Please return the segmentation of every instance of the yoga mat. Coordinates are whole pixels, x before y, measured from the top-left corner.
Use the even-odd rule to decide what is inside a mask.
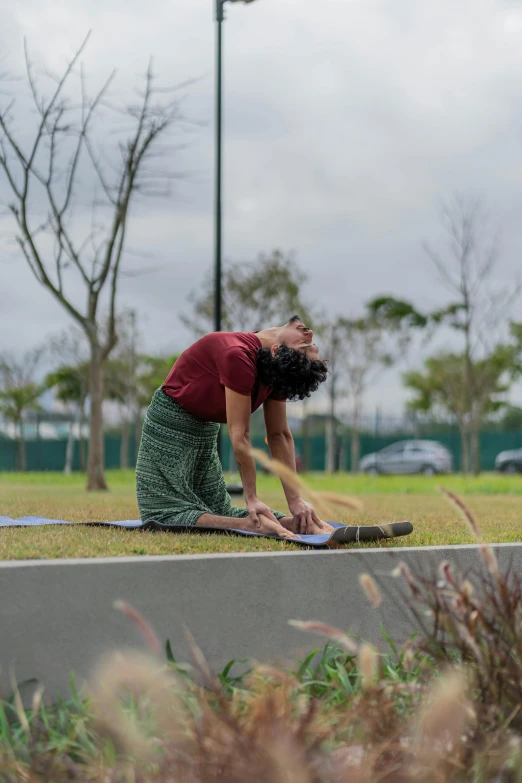
[[[75,523],[64,520],[57,520],[34,516],[29,516],[16,519],[5,516],[0,516],[0,527],[27,527],[49,525],[83,525],[105,527],[113,527],[131,530],[152,530],[173,533],[187,532],[196,533],[228,533],[245,536],[257,536],[289,541],[303,546],[337,548],[349,543],[364,541],[370,541],[407,535],[412,532],[413,526],[407,521],[368,526],[347,526],[341,523],[333,522],[327,522],[335,528],[331,534],[300,535],[294,539],[280,539],[276,536],[236,529],[227,529],[187,526],[172,526],[151,522],[145,524],[138,520],[127,520],[119,521]]]

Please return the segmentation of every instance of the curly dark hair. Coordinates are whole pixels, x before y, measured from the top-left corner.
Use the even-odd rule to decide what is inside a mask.
[[[272,354],[269,348],[259,348],[257,356],[257,364],[259,380],[264,384],[272,388],[274,394],[278,397],[284,398],[291,401],[302,400],[309,396],[326,380],[328,371],[326,363],[318,359],[312,360],[305,354],[295,349],[282,345]]]

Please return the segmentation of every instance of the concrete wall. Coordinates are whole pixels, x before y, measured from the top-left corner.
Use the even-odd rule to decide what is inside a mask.
[[[402,600],[403,582],[389,574],[401,559],[425,575],[433,574],[441,560],[449,559],[463,571],[480,570],[477,546],[462,546],[252,554],[241,554],[2,562],[0,566],[1,621],[0,658],[3,694],[9,691],[9,670],[13,665],[18,683],[35,677],[45,686],[48,697],[67,692],[70,673],[74,670],[80,683],[88,676],[97,660],[107,650],[132,647],[144,650],[144,643],[137,629],[112,604],[122,598],[139,610],[150,622],[162,640],[170,639],[175,658],[182,661],[190,660],[182,626],[187,625],[212,667],[221,667],[230,660],[253,657],[263,661],[283,660],[302,655],[325,641],[300,632],[288,625],[288,619],[320,620],[350,631],[374,643],[381,641],[381,624],[397,642],[406,639],[416,628]],[[384,599],[380,609],[371,608],[357,581],[364,571],[372,574],[381,587]],[[501,567],[511,566],[516,572],[522,572],[522,544],[495,545]],[[32,689],[24,686],[23,695]]]

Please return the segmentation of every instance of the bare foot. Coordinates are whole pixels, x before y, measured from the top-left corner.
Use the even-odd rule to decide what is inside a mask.
[[[307,535],[327,534],[331,534],[334,530],[332,526],[324,522],[318,523],[317,524],[314,520],[313,524],[313,528],[311,532],[307,533]],[[280,522],[286,529],[298,534],[299,535],[303,535],[296,530],[296,524],[293,517],[288,516],[283,518],[279,520]]]

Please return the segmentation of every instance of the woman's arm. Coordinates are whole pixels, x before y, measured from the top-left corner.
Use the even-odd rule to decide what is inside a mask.
[[[279,401],[268,398],[264,404],[264,413],[267,441],[272,458],[277,460],[296,473],[295,450],[293,437],[288,425],[285,401]],[[281,479],[286,498],[290,509],[292,504],[301,499],[296,487],[287,483]]]
[[[256,482],[256,464],[252,452],[250,433],[251,401],[250,396],[241,395],[225,387],[227,423],[231,442],[242,481],[245,498],[245,504],[251,518],[255,525],[259,524],[259,514],[264,515],[275,522],[277,521],[270,508],[257,499]]]
[[[264,404],[264,413],[267,436],[267,440],[272,458],[279,461],[296,474],[295,450],[293,437],[288,425],[286,410],[286,402],[268,398]],[[298,487],[285,481],[281,477],[281,481],[287,500],[289,509],[293,519],[293,529],[300,533],[311,533],[316,532],[316,527],[320,530],[327,529],[311,505],[301,497]]]

